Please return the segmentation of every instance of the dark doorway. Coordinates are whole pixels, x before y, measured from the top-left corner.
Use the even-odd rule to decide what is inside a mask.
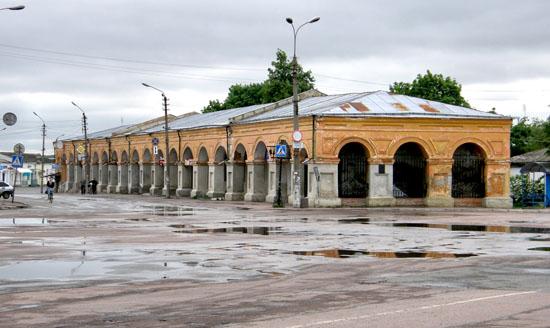
[[[484,169],[485,163],[483,152],[477,145],[471,143],[467,143],[458,148],[453,155],[452,178],[452,198],[481,198],[485,197]]]
[[[342,148],[339,153],[338,178],[338,192],[340,198],[366,198],[368,194],[367,171],[367,153],[363,145],[359,143],[349,143]]]
[[[394,158],[395,160],[393,168],[393,196],[397,198],[425,198],[427,189],[426,176],[426,159],[420,146],[415,143],[406,143],[399,148],[396,153]]]

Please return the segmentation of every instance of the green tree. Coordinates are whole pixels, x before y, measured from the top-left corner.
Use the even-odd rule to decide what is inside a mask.
[[[417,97],[426,99],[469,108],[471,107],[467,101],[461,96],[461,85],[453,78],[444,76],[440,74],[434,74],[429,71],[424,75],[418,74],[415,80],[410,83],[406,82],[395,82],[390,87],[390,91],[399,94]]]
[[[517,124],[513,125],[510,136],[511,150],[511,156],[519,155],[528,152],[544,148],[550,146],[550,119],[543,121],[535,118],[531,123],[528,118],[525,117],[520,119]]]
[[[262,104],[274,102],[292,96],[292,63],[284,51],[278,49],[276,53],[276,60],[271,63],[272,67],[268,68],[268,77],[263,83],[241,84],[237,84],[233,85],[229,88],[227,97],[223,103],[218,100],[210,100],[208,105],[203,108],[203,113],[248,106],[256,104]],[[314,87],[315,80],[311,71],[304,71],[302,67],[298,65],[297,70],[298,90],[299,92],[308,90]]]

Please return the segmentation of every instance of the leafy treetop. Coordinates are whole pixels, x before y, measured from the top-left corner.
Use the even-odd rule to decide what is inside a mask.
[[[248,106],[256,104],[262,104],[274,102],[292,96],[292,62],[283,50],[278,49],[276,53],[276,60],[271,63],[272,67],[268,68],[268,77],[263,83],[239,84],[235,84],[230,87],[226,98],[224,102],[217,100],[210,100],[208,105],[204,107],[202,112],[205,113],[228,109]],[[298,91],[305,91],[313,88],[315,80],[311,71],[304,71],[302,67],[298,64],[297,69]]]

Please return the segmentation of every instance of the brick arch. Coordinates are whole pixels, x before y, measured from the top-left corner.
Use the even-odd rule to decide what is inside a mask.
[[[331,154],[337,159],[342,148],[346,145],[350,143],[358,143],[362,145],[366,149],[368,158],[373,157],[377,154],[376,148],[372,143],[367,140],[361,138],[355,137],[350,137],[340,140],[339,142],[336,146],[333,153]]]
[[[449,153],[445,154],[450,158],[452,158],[457,149],[461,146],[465,144],[470,143],[475,145],[479,147],[484,153],[484,158],[486,159],[493,158],[494,156],[494,152],[492,148],[485,142],[480,139],[473,137],[467,137],[461,139],[457,141],[451,146],[447,148]]]
[[[394,157],[398,149],[403,145],[407,143],[414,143],[418,144],[425,155],[426,159],[433,158],[437,152],[431,144],[420,138],[414,137],[406,137],[391,143],[388,150],[387,156]]]

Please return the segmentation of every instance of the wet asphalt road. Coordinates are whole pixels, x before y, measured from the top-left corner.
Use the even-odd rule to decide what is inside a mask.
[[[366,327],[549,327],[550,320],[550,211],[537,211],[398,209],[273,209],[267,204],[153,198],[146,196],[110,195],[89,196],[58,194],[51,206],[35,189],[21,189],[17,199],[32,205],[27,209],[0,210],[0,327],[175,327]]]

